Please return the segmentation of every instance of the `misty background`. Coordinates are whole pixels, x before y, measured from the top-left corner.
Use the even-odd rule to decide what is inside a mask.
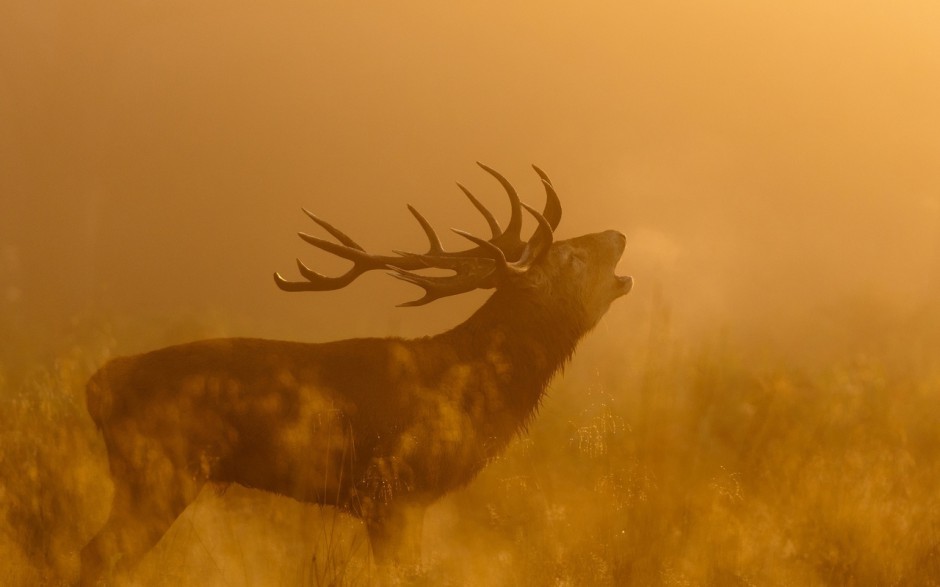
[[[108,463],[99,432],[88,417],[83,390],[89,375],[111,357],[209,336],[254,336],[315,342],[351,337],[433,334],[461,322],[488,296],[483,290],[414,308],[395,308],[421,291],[375,271],[339,292],[285,293],[274,286],[273,272],[299,280],[294,258],[327,275],[341,274],[348,265],[299,240],[297,231],[327,235],[300,211],[303,206],[342,229],[372,252],[425,249],[427,241],[405,206],[412,203],[433,223],[449,247],[466,246],[450,226],[487,235],[486,223],[454,185],[461,181],[506,222],[510,208],[499,184],[474,165],[479,160],[505,174],[528,203],[540,209],[545,197],[532,163],[549,173],[565,207],[557,239],[616,228],[629,238],[618,272],[635,276],[634,291],[615,304],[552,387],[532,427],[470,485],[435,504],[425,525],[426,584],[699,584],[890,585],[940,583],[940,418],[940,34],[940,3],[932,1],[758,0],[571,2],[376,2],[168,0],[0,0],[0,583],[36,585],[41,577],[77,577],[79,548],[100,528],[110,509]],[[143,563],[138,579],[157,585],[319,584],[372,579],[361,526],[344,516],[235,487],[222,500],[208,491]]]
[[[285,293],[274,287],[272,272],[296,278],[295,256],[324,273],[344,271],[344,264],[301,242],[295,232],[323,233],[299,211],[303,205],[347,232],[372,252],[424,249],[424,236],[404,206],[414,204],[443,233],[453,226],[486,235],[484,222],[453,184],[463,182],[505,222],[509,208],[498,184],[473,165],[478,159],[507,175],[528,203],[541,208],[544,196],[531,162],[550,173],[563,201],[560,239],[611,228],[627,233],[629,246],[618,271],[636,277],[635,293],[615,305],[603,328],[612,336],[636,323],[658,303],[669,307],[675,329],[714,328],[798,348],[804,339],[827,335],[826,320],[848,307],[858,312],[858,332],[841,333],[849,339],[864,336],[869,307],[900,328],[937,306],[940,283],[940,5],[933,2],[504,2],[438,3],[79,1],[0,2],[0,327],[31,333],[36,353],[55,344],[77,322],[107,318],[172,332],[197,317],[225,325],[211,333],[320,341],[343,337],[429,334],[462,321],[487,295],[481,292],[411,310],[393,307],[421,293],[376,271],[338,293]]]

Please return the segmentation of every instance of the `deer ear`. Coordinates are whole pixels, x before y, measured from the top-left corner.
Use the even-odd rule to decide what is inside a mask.
[[[501,277],[502,283],[514,288],[533,291],[536,290],[543,290],[550,286],[551,279],[548,276],[548,272],[544,270],[540,266],[547,255],[543,255],[538,259],[533,261],[533,265],[526,272],[515,274],[506,274]]]
[[[572,253],[568,253],[566,261],[566,265],[579,273],[583,272],[588,263],[583,256]]]

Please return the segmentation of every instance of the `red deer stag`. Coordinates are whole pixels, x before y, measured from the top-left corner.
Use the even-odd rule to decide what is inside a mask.
[[[204,340],[113,360],[92,376],[87,389],[88,411],[103,433],[115,487],[111,514],[104,527],[82,551],[82,583],[88,585],[131,568],[155,544],[206,483],[236,483],[313,503],[336,506],[364,521],[376,562],[417,562],[425,507],[446,493],[467,484],[532,418],[551,378],[569,358],[580,338],[598,322],[613,300],[631,291],[632,279],[613,273],[625,246],[625,237],[615,230],[553,242],[562,211],[551,181],[536,167],[548,198],[541,213],[521,202],[511,184],[497,172],[481,164],[508,192],[512,212],[505,231],[468,189],[459,186],[488,223],[493,236],[486,240],[455,229],[475,246],[459,252],[446,251],[427,219],[409,206],[431,244],[426,254],[371,255],[344,233],[307,211],[307,215],[339,243],[300,233],[302,240],[353,263],[351,270],[338,277],[322,276],[297,261],[305,282],[289,281],[275,273],[276,284],[285,292],[338,290],[369,270],[389,270],[393,276],[424,288],[424,296],[403,306],[415,306],[483,287],[496,291],[467,321],[440,335],[410,340],[395,338],[356,339],[317,344],[244,338]],[[539,224],[528,242],[520,239],[523,207]],[[449,270],[453,274],[431,275],[417,273],[427,268]]]

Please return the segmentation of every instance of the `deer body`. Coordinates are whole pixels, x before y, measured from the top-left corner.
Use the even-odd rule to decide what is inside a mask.
[[[632,280],[612,275],[623,248],[624,236],[612,231],[556,242],[543,229],[543,249],[517,277],[510,277],[470,319],[441,335],[411,340],[395,338],[356,339],[316,344],[243,338],[196,341],[110,362],[93,377],[88,386],[88,409],[104,435],[115,485],[114,506],[105,527],[82,552],[82,583],[92,584],[113,566],[128,568],[151,548],[207,482],[236,483],[308,502],[336,506],[364,520],[377,562],[407,562],[417,560],[424,507],[443,495],[469,482],[531,419],[551,377],[571,355],[579,339],[599,320],[613,299],[629,291]],[[456,270],[490,279],[497,262],[473,264]],[[441,280],[421,282],[405,269],[406,278],[426,288],[430,300],[438,296]]]

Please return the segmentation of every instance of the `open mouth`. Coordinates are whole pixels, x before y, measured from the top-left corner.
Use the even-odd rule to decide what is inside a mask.
[[[618,296],[625,295],[630,292],[633,286],[633,280],[632,276],[620,276],[614,275],[615,279]]]
[[[616,274],[616,268],[614,268],[614,272],[615,289],[617,297],[624,295],[630,292],[633,286],[633,280],[632,276],[621,276]],[[613,263],[615,265],[620,262],[626,245],[626,238],[622,233],[615,231],[608,231],[608,234],[614,235],[615,248],[616,252],[616,256]]]

